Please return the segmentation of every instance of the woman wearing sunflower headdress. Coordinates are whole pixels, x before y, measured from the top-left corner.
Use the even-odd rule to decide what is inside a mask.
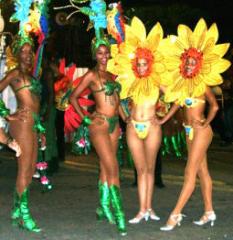
[[[162,134],[161,129],[162,120],[156,117],[156,105],[160,91],[160,75],[165,72],[165,65],[163,62],[163,58],[158,49],[163,37],[163,31],[161,25],[157,22],[147,36],[145,27],[141,20],[136,17],[131,20],[131,25],[125,25],[125,41],[119,45],[119,49],[116,45],[112,47],[111,51],[113,59],[109,60],[108,67],[109,71],[118,76],[117,81],[122,85],[122,90],[120,95],[121,99],[129,99],[130,113],[129,118],[123,117],[127,123],[127,128],[126,132],[128,145],[134,161],[137,172],[138,181],[139,209],[139,213],[132,219],[128,223],[136,224],[143,220],[161,220],[155,213],[152,207],[152,200],[154,185],[154,173],[156,157],[160,147]]]
[[[170,36],[164,41],[162,46],[163,52],[166,57],[166,66],[168,70],[167,75],[163,75],[163,84],[167,85],[165,96],[165,101],[172,102],[174,101],[184,108],[184,127],[186,132],[186,136],[188,152],[188,158],[185,171],[183,187],[175,207],[171,213],[166,225],[160,228],[162,231],[169,231],[181,223],[183,217],[182,210],[190,197],[194,190],[197,176],[199,176],[204,203],[204,213],[200,220],[193,222],[197,225],[203,225],[210,222],[212,227],[216,219],[216,215],[213,209],[212,200],[212,181],[208,170],[207,161],[207,150],[212,140],[213,134],[210,124],[218,110],[218,105],[214,95],[209,87],[221,84],[223,80],[220,74],[230,66],[230,62],[222,58],[229,48],[229,44],[216,44],[218,37],[218,30],[215,23],[208,29],[204,19],[200,19],[193,31],[185,25],[178,25],[178,36]],[[206,118],[204,114],[206,105],[207,101],[209,106]]]

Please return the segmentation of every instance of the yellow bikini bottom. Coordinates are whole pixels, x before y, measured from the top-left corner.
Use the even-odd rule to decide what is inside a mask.
[[[183,124],[185,131],[186,136],[188,136],[189,140],[192,140],[194,135],[194,130],[192,126],[191,125],[187,125]]]
[[[183,123],[183,124],[185,131],[187,137],[188,135],[189,140],[192,140],[194,136],[194,127],[193,129],[192,125],[187,125]],[[206,119],[202,119],[201,122],[204,122],[205,120]]]
[[[137,135],[140,139],[145,139],[147,137],[151,123],[150,120],[144,121],[136,121],[132,119],[131,122],[134,128]]]

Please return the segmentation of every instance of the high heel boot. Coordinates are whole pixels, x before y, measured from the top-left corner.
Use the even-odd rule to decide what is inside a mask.
[[[20,214],[18,219],[18,223],[19,227],[23,227],[22,228],[32,232],[37,232],[37,233],[41,231],[41,230],[37,225],[35,221],[32,217],[29,208],[28,203],[28,199],[29,191],[27,187],[23,192],[21,196],[19,196],[19,204]]]
[[[99,191],[100,203],[100,207],[97,208],[96,211],[97,216],[99,220],[101,220],[105,218],[110,222],[108,223],[115,224],[115,221],[112,213],[110,207],[110,193],[109,188],[107,182],[103,183],[99,180],[98,185]]]
[[[20,209],[19,196],[16,190],[14,190],[13,199],[13,207],[11,213],[12,224],[15,225],[17,225],[18,218],[20,217]]]
[[[125,216],[123,209],[122,200],[120,192],[120,188],[119,187],[115,185],[111,185],[110,188],[110,195],[112,204],[114,211],[116,222],[119,233],[123,236],[127,235],[126,227],[126,223]]]

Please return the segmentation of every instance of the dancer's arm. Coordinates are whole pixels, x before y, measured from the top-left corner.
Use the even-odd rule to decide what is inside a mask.
[[[209,108],[207,118],[206,117],[205,121],[195,121],[195,126],[198,127],[204,128],[207,127],[214,118],[219,108],[217,101],[214,94],[213,93],[209,87],[206,87],[205,97],[209,104]]]
[[[73,106],[75,110],[83,120],[84,116],[84,115],[80,106],[77,100],[77,99],[82,92],[87,88],[88,88],[91,83],[92,80],[94,76],[94,74],[90,71],[86,73],[80,83],[75,89],[72,93],[70,97],[70,102]]]
[[[163,124],[171,118],[176,112],[180,107],[178,104],[174,103],[173,102],[172,106],[168,112],[162,119],[158,120],[160,124]]]
[[[10,71],[0,82],[0,92],[1,92],[9,85],[10,85],[11,82],[15,79],[16,79],[18,72],[15,68],[14,70]]]
[[[126,120],[130,117],[128,116],[127,116],[120,103],[119,108],[119,114],[123,121],[126,122],[128,121]]]

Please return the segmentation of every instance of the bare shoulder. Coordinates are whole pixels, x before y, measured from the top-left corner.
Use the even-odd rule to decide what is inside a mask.
[[[5,79],[10,82],[15,80],[19,78],[20,78],[20,73],[19,69],[15,68],[16,69],[13,69],[7,72],[7,73],[4,79]]]
[[[96,79],[96,72],[92,69],[90,70],[89,70],[85,73],[83,77],[84,81],[89,81],[90,82]]]

